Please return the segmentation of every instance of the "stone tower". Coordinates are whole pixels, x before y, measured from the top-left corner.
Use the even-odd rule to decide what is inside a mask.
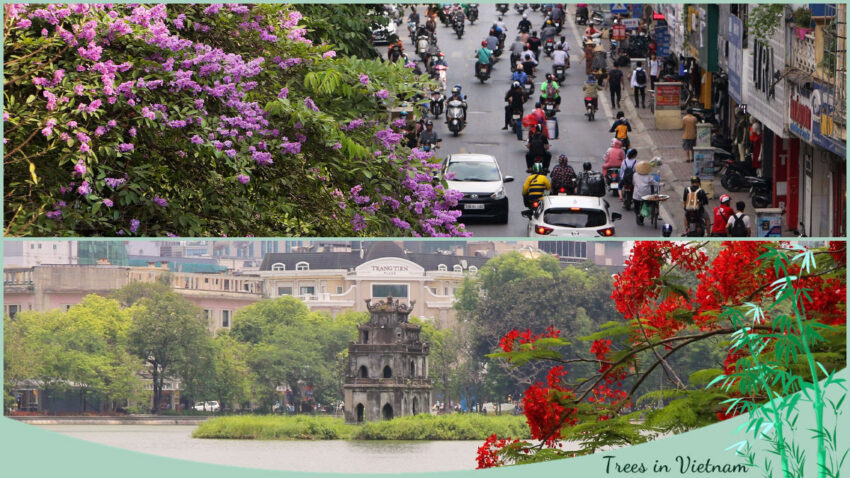
[[[428,357],[430,349],[429,343],[423,343],[420,338],[421,327],[407,322],[415,301],[405,305],[390,297],[373,304],[369,298],[366,303],[371,316],[369,322],[358,326],[358,340],[349,344],[349,366],[344,387],[345,418],[347,423],[358,423],[430,412],[432,383],[428,376]]]

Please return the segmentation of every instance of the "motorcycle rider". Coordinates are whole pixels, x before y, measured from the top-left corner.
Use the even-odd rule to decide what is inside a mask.
[[[628,120],[626,119],[623,111],[618,111],[616,115],[616,119],[609,130],[610,133],[615,133],[615,138],[621,141],[624,148],[628,149],[630,144],[628,134],[632,129]]]
[[[511,61],[514,62],[518,61],[525,45],[521,40],[520,36],[517,36],[514,41],[511,45],[509,49],[511,54]]]
[[[542,126],[538,124],[534,127],[526,144],[526,148],[529,150],[526,154],[526,158],[527,172],[531,172],[534,163],[537,157],[542,157],[543,167],[544,172],[548,172],[552,154],[548,151],[550,147],[548,139],[543,132]]]
[[[586,29],[585,30],[584,34],[586,38],[590,39],[592,42],[593,35],[594,35],[601,32],[595,28],[594,21],[590,20]]]
[[[540,39],[541,43],[545,45],[551,39],[553,42],[558,32],[552,20],[547,20],[542,30]]]
[[[521,85],[519,81],[513,81],[511,89],[505,94],[505,101],[508,103],[505,107],[505,125],[501,130],[508,130],[511,125],[512,127],[512,114],[514,110],[522,111],[524,102],[524,93]]]
[[[527,42],[531,51],[535,54],[535,58],[539,58],[539,50],[542,42],[541,41],[537,34],[537,31],[533,31],[530,37],[528,38]]]
[[[636,159],[638,152],[634,149],[629,149],[626,153],[626,157],[621,164],[619,177],[621,178],[621,182],[619,192],[619,197],[622,202],[624,199],[624,191],[625,187],[634,187],[634,175],[636,171],[637,160]]]
[[[493,51],[488,48],[488,41],[486,40],[481,42],[481,47],[476,53],[477,57],[477,61],[475,67],[475,72],[477,73],[479,64],[487,66],[486,67],[488,75],[491,73],[492,67],[492,59]]]
[[[455,24],[459,24],[463,25],[466,19],[466,17],[464,11],[460,7],[456,7],[452,15],[452,19]]]
[[[524,68],[522,63],[518,63],[516,67],[516,71],[512,74],[511,79],[512,82],[519,82],[522,87],[529,81],[528,76],[525,72]]]
[[[554,99],[555,107],[555,112],[560,111],[560,105],[561,99],[559,93],[559,86],[551,73],[546,73],[546,80],[541,85],[541,103],[550,98]]]
[[[532,203],[545,195],[545,193],[551,189],[551,184],[548,179],[544,174],[541,174],[541,167],[539,163],[535,163],[532,169],[528,170],[532,173],[525,181],[522,192],[525,206],[530,209],[532,208]]]
[[[559,66],[567,67],[569,60],[569,56],[566,50],[558,46],[555,50],[552,55],[553,63],[553,72],[555,67]]]
[[[621,142],[616,139],[612,139],[612,143],[604,155],[604,162],[602,169],[603,176],[607,176],[607,171],[612,168],[619,169],[621,168],[623,163],[626,158],[625,152],[623,151]]]
[[[452,87],[451,96],[446,100],[446,104],[452,101],[457,100],[462,101],[463,115],[463,120],[465,124],[467,116],[467,104],[465,95],[462,94],[462,86],[458,84]],[[447,125],[449,120],[448,113],[448,109],[447,107],[446,116],[446,123]]]
[[[560,38],[558,42],[556,42],[555,47],[557,49],[561,49],[568,52],[569,50],[569,45],[567,41],[565,36],[560,36]]]
[[[520,58],[524,67],[524,70],[528,76],[533,77],[534,75],[534,69],[538,63],[536,56],[530,48],[530,44],[526,44],[524,48]]]
[[[598,92],[602,90],[603,87],[599,85],[594,75],[589,75],[586,81],[583,85],[583,90],[584,98],[590,97],[592,105],[594,111],[598,109]]]
[[[554,4],[550,11],[550,17],[553,22],[558,22],[562,21],[563,17],[563,13],[564,13],[562,9],[561,4]]]
[[[522,19],[518,24],[517,28],[519,32],[529,32],[532,27],[531,23],[528,19],[527,13],[523,13],[522,15]]]
[[[401,39],[399,41],[392,43],[388,51],[387,58],[389,62],[395,62],[399,60],[402,56],[404,49]]]
[[[535,108],[529,115],[524,118],[524,122],[527,118],[531,121],[532,126],[534,126],[542,128],[543,133],[546,138],[550,137],[549,136],[546,115],[542,108],[542,106],[540,102],[535,103]],[[531,127],[529,131],[529,138],[533,135],[535,128]]]
[[[409,22],[412,22],[418,25],[420,22],[420,17],[418,13],[415,8],[416,7],[411,7],[411,12],[408,18]]]
[[[643,197],[652,194],[652,186],[657,184],[654,179],[650,174],[652,166],[648,161],[639,161],[635,166],[633,178],[633,194],[634,210],[636,214],[636,223],[643,226],[644,220],[642,213]],[[628,152],[633,153],[636,158],[637,152],[633,149]],[[630,160],[633,157],[629,156]]]
[[[710,234],[711,237],[725,237],[729,236],[726,226],[729,220],[735,213],[730,205],[731,201],[731,197],[725,194],[720,196],[720,205],[714,208],[714,219]]]
[[[562,154],[558,159],[558,164],[553,169],[551,173],[551,181],[552,193],[556,194],[560,193],[560,189],[564,188],[566,195],[574,195],[576,186],[577,178],[576,174],[573,168],[569,165],[567,156]]]
[[[507,33],[507,28],[503,20],[503,17],[500,15],[497,20],[494,24],[493,26],[498,29],[501,33]]]
[[[426,146],[434,147],[439,148],[442,140],[438,137],[436,132],[433,129],[433,122],[430,120],[426,120],[425,125],[426,129],[420,133],[419,138],[418,145],[420,148]]]
[[[708,199],[705,191],[701,189],[701,180],[697,175],[690,178],[691,185],[683,191],[683,207],[685,210],[685,216],[684,221],[685,231],[688,231],[688,214],[690,205],[690,210],[694,210],[695,207],[698,212],[697,215],[703,222],[704,231],[709,231],[710,221],[706,212],[704,206],[708,204]]]
[[[445,59],[445,55],[441,50],[437,54],[437,59],[432,66],[433,73],[434,79],[438,80],[439,84],[439,88],[444,91],[446,88],[445,79],[446,81],[446,73],[444,73],[441,81],[440,75],[440,71],[447,71],[448,65]]]

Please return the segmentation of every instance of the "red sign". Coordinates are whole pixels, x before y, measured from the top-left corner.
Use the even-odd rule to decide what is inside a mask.
[[[792,96],[790,104],[790,119],[799,125],[811,131],[811,109],[798,101],[796,96]]]
[[[677,83],[673,84],[660,84],[656,83],[656,106],[661,107],[679,107],[680,101],[680,91],[681,85]]]
[[[617,40],[624,40],[626,37],[626,29],[625,25],[620,24],[612,25],[612,39]]]

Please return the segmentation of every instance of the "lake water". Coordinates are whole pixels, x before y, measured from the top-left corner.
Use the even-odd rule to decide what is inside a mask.
[[[195,439],[190,436],[196,425],[37,425],[43,429],[97,443],[149,454],[208,463],[245,467],[295,471],[363,473],[389,473],[465,470],[475,469],[477,449],[484,441],[278,441]]]

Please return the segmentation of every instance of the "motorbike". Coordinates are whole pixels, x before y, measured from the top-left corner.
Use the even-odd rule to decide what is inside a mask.
[[[431,113],[434,117],[438,117],[443,114],[445,98],[441,91],[436,90],[432,92],[430,108]]]
[[[517,12],[517,13],[521,15],[523,13],[527,10],[528,6],[527,4],[522,4],[518,3],[514,5],[514,7]]]
[[[754,208],[766,208],[772,206],[772,182],[771,178],[764,178],[752,176],[748,176],[746,179],[750,185],[750,192],[749,194],[752,199],[752,204]]]
[[[430,41],[427,35],[419,35],[417,39],[416,46],[416,52],[424,62],[426,56],[427,56],[430,45]]]
[[[577,8],[575,16],[575,20],[576,24],[581,25],[586,25],[588,18],[588,13],[586,8]]]
[[[537,3],[532,3],[530,7],[531,7],[532,10],[536,12],[537,11],[540,9],[541,5]]]
[[[454,24],[454,30],[457,35],[458,39],[461,39],[464,33],[464,23],[460,22]]]
[[[554,118],[556,111],[556,106],[554,98],[547,98],[543,100],[542,107],[546,115],[546,118],[549,119]]]
[[[520,55],[512,52],[510,56],[510,60],[511,70],[512,72],[516,71],[516,65],[520,58]]]
[[[523,132],[522,124],[523,108],[513,108],[511,112],[511,124],[514,132],[517,136],[518,140],[522,140],[522,130]]]
[[[620,179],[619,178],[619,168],[608,168],[606,172],[605,179],[607,185],[612,196],[616,196],[618,195]]]
[[[687,223],[687,229],[684,236],[691,237],[701,237],[705,236],[705,225],[700,210],[694,211],[685,210],[685,215]]]
[[[487,65],[480,63],[476,63],[476,69],[475,76],[479,79],[481,83],[485,83],[489,78],[490,74],[488,71]]]
[[[730,159],[723,162],[726,168],[721,177],[721,183],[723,187],[729,191],[743,191],[751,187],[746,177],[757,177],[757,172],[750,161],[735,161]]]
[[[590,17],[590,21],[594,22],[595,24],[602,25],[604,24],[604,14],[600,11],[596,10],[591,13]]]
[[[586,110],[585,115],[588,119],[588,121],[594,121],[595,117],[595,113],[596,109],[593,104],[593,98],[589,97],[585,97],[584,102]]]
[[[558,84],[562,84],[565,80],[565,66],[561,65],[557,65],[553,67],[553,74]]]
[[[465,121],[463,115],[463,103],[459,100],[455,99],[448,102],[446,116],[447,114],[448,127],[455,137],[458,136],[459,132],[465,128]]]
[[[501,14],[505,14],[508,12],[509,8],[508,4],[500,3],[501,4],[496,4],[496,10],[500,12]]]
[[[468,8],[467,15],[467,19],[469,20],[470,24],[474,24],[475,21],[478,20],[478,8],[477,4],[470,4]]]
[[[447,66],[440,64],[434,66],[433,69],[435,73],[438,84],[441,91],[445,91],[447,87]]]
[[[523,90],[525,101],[526,101],[533,96],[534,90],[534,86],[533,82],[529,79],[523,86]]]
[[[562,31],[563,25],[562,23],[562,20],[554,20],[553,22],[557,32],[559,35]]]
[[[444,26],[449,26],[450,23],[452,19],[451,10],[452,7],[449,5],[445,5],[447,6],[443,6],[442,11],[441,19]]]
[[[631,210],[633,203],[633,185],[625,184],[622,185],[623,199],[623,208],[628,211]]]
[[[552,54],[554,51],[554,43],[553,39],[549,38],[551,39],[547,39],[545,43],[543,48],[546,55],[551,58]]]

